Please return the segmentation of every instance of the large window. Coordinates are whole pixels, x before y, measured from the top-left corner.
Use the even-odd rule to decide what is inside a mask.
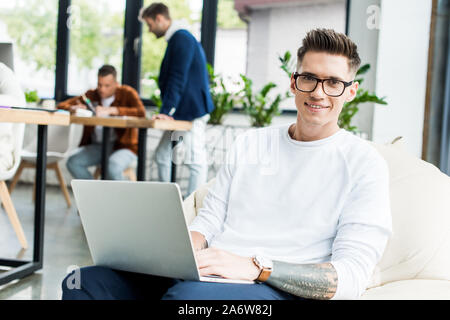
[[[122,69],[122,57],[124,36],[125,0],[99,0],[95,1],[85,0],[72,0],[71,5],[68,9],[71,18],[67,21],[70,34],[68,78],[68,95],[78,95],[83,93],[90,88],[95,88],[97,84],[97,71],[104,64],[110,64],[114,66],[118,73],[118,79],[120,82]]]
[[[167,43],[164,37],[157,39],[153,34],[148,31],[147,25],[143,23],[142,39],[143,37],[141,60],[140,93],[142,98],[149,99],[153,93],[158,90],[154,77],[158,77],[161,62],[163,58]],[[171,17],[174,22],[180,24],[190,31],[200,42],[200,34],[202,6],[203,0],[167,0],[163,2],[168,6]],[[155,1],[149,0],[144,0],[144,7],[148,6]]]
[[[14,66],[15,72],[19,79],[23,90],[37,90],[38,94],[41,98],[53,98],[54,94],[55,76],[55,61],[58,0],[19,0],[13,1],[9,1],[0,1],[0,42],[12,42],[14,54]]]
[[[215,64],[214,69],[215,73],[223,76],[225,85],[228,91],[237,92],[242,88],[239,84],[240,74],[246,74],[247,50],[247,24],[241,20],[237,12],[234,8],[234,0],[218,0],[217,25],[215,51]]]

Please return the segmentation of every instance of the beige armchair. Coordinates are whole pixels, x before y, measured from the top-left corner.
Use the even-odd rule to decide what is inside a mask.
[[[393,230],[393,234],[388,243],[381,260],[376,267],[366,291],[362,295],[361,299],[450,299],[450,177],[443,173],[436,167],[409,154],[404,150],[402,139],[395,139],[393,144],[384,145],[372,143],[386,160],[390,171],[390,190]],[[185,215],[189,224],[195,217],[209,188],[215,181],[211,180],[208,184],[200,188],[184,200]]]

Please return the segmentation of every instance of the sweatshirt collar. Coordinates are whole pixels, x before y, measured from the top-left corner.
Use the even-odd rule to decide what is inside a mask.
[[[307,141],[301,141],[295,140],[291,137],[289,133],[289,129],[291,125],[288,125],[284,130],[284,136],[291,144],[302,147],[314,147],[328,144],[334,141],[340,137],[342,135],[346,133],[346,130],[345,130],[341,128],[335,133],[330,136],[327,137],[319,140]]]
[[[182,19],[184,20],[172,20],[171,24],[165,34],[165,38],[167,42],[168,42],[175,32],[176,32],[182,29],[187,29],[187,25],[186,20]]]

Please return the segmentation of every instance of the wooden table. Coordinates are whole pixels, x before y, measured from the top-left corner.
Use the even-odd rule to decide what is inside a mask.
[[[90,126],[103,126],[102,149],[101,174],[102,179],[107,179],[108,165],[108,159],[111,152],[111,146],[109,138],[111,133],[111,128],[139,128],[138,143],[138,154],[137,177],[138,181],[145,181],[145,165],[146,153],[147,131],[148,128],[173,131],[189,131],[192,127],[192,123],[188,121],[170,120],[151,120],[146,118],[125,116],[119,117],[88,117],[70,116],[70,123],[79,124]],[[171,182],[175,182],[176,178],[176,167],[174,161],[172,162]],[[178,141],[172,141],[173,148]]]
[[[22,278],[33,273],[43,267],[44,222],[45,212],[46,161],[47,151],[47,125],[57,125],[68,126],[70,123],[70,117],[68,113],[62,112],[53,112],[26,110],[0,108],[0,122],[14,122],[38,125],[36,173],[35,180],[36,189],[35,190],[35,207],[34,230],[33,257],[33,261],[27,261],[12,259],[0,259],[0,265],[12,268],[6,272],[0,274],[0,285],[2,285],[16,279]]]

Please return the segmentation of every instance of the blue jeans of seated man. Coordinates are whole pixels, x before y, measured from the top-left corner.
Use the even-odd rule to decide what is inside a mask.
[[[88,167],[99,165],[101,164],[101,151],[102,147],[101,144],[91,144],[81,147],[78,151],[68,158],[66,165],[68,170],[75,179],[93,179],[93,175],[89,172]],[[137,156],[129,149],[120,149],[113,152],[109,158],[107,177],[112,180],[124,180],[123,171],[127,169],[131,164],[137,160]]]
[[[143,300],[147,299],[156,300],[267,300],[305,300],[265,284],[237,284],[191,281],[186,281],[148,275],[114,270],[106,267],[90,266],[76,270],[66,276],[62,283],[62,300]]]
[[[158,172],[159,180],[163,182],[169,182],[171,174],[172,156],[174,154],[175,164],[185,164],[189,169],[189,180],[186,197],[207,181],[207,175],[208,171],[207,156],[205,141],[206,129],[206,125],[210,115],[208,114],[192,121],[192,129],[188,131],[178,131],[174,132],[166,131],[163,134],[155,153],[155,158],[158,168]],[[172,141],[179,141],[180,135],[184,138],[178,143],[174,150],[172,150]]]

